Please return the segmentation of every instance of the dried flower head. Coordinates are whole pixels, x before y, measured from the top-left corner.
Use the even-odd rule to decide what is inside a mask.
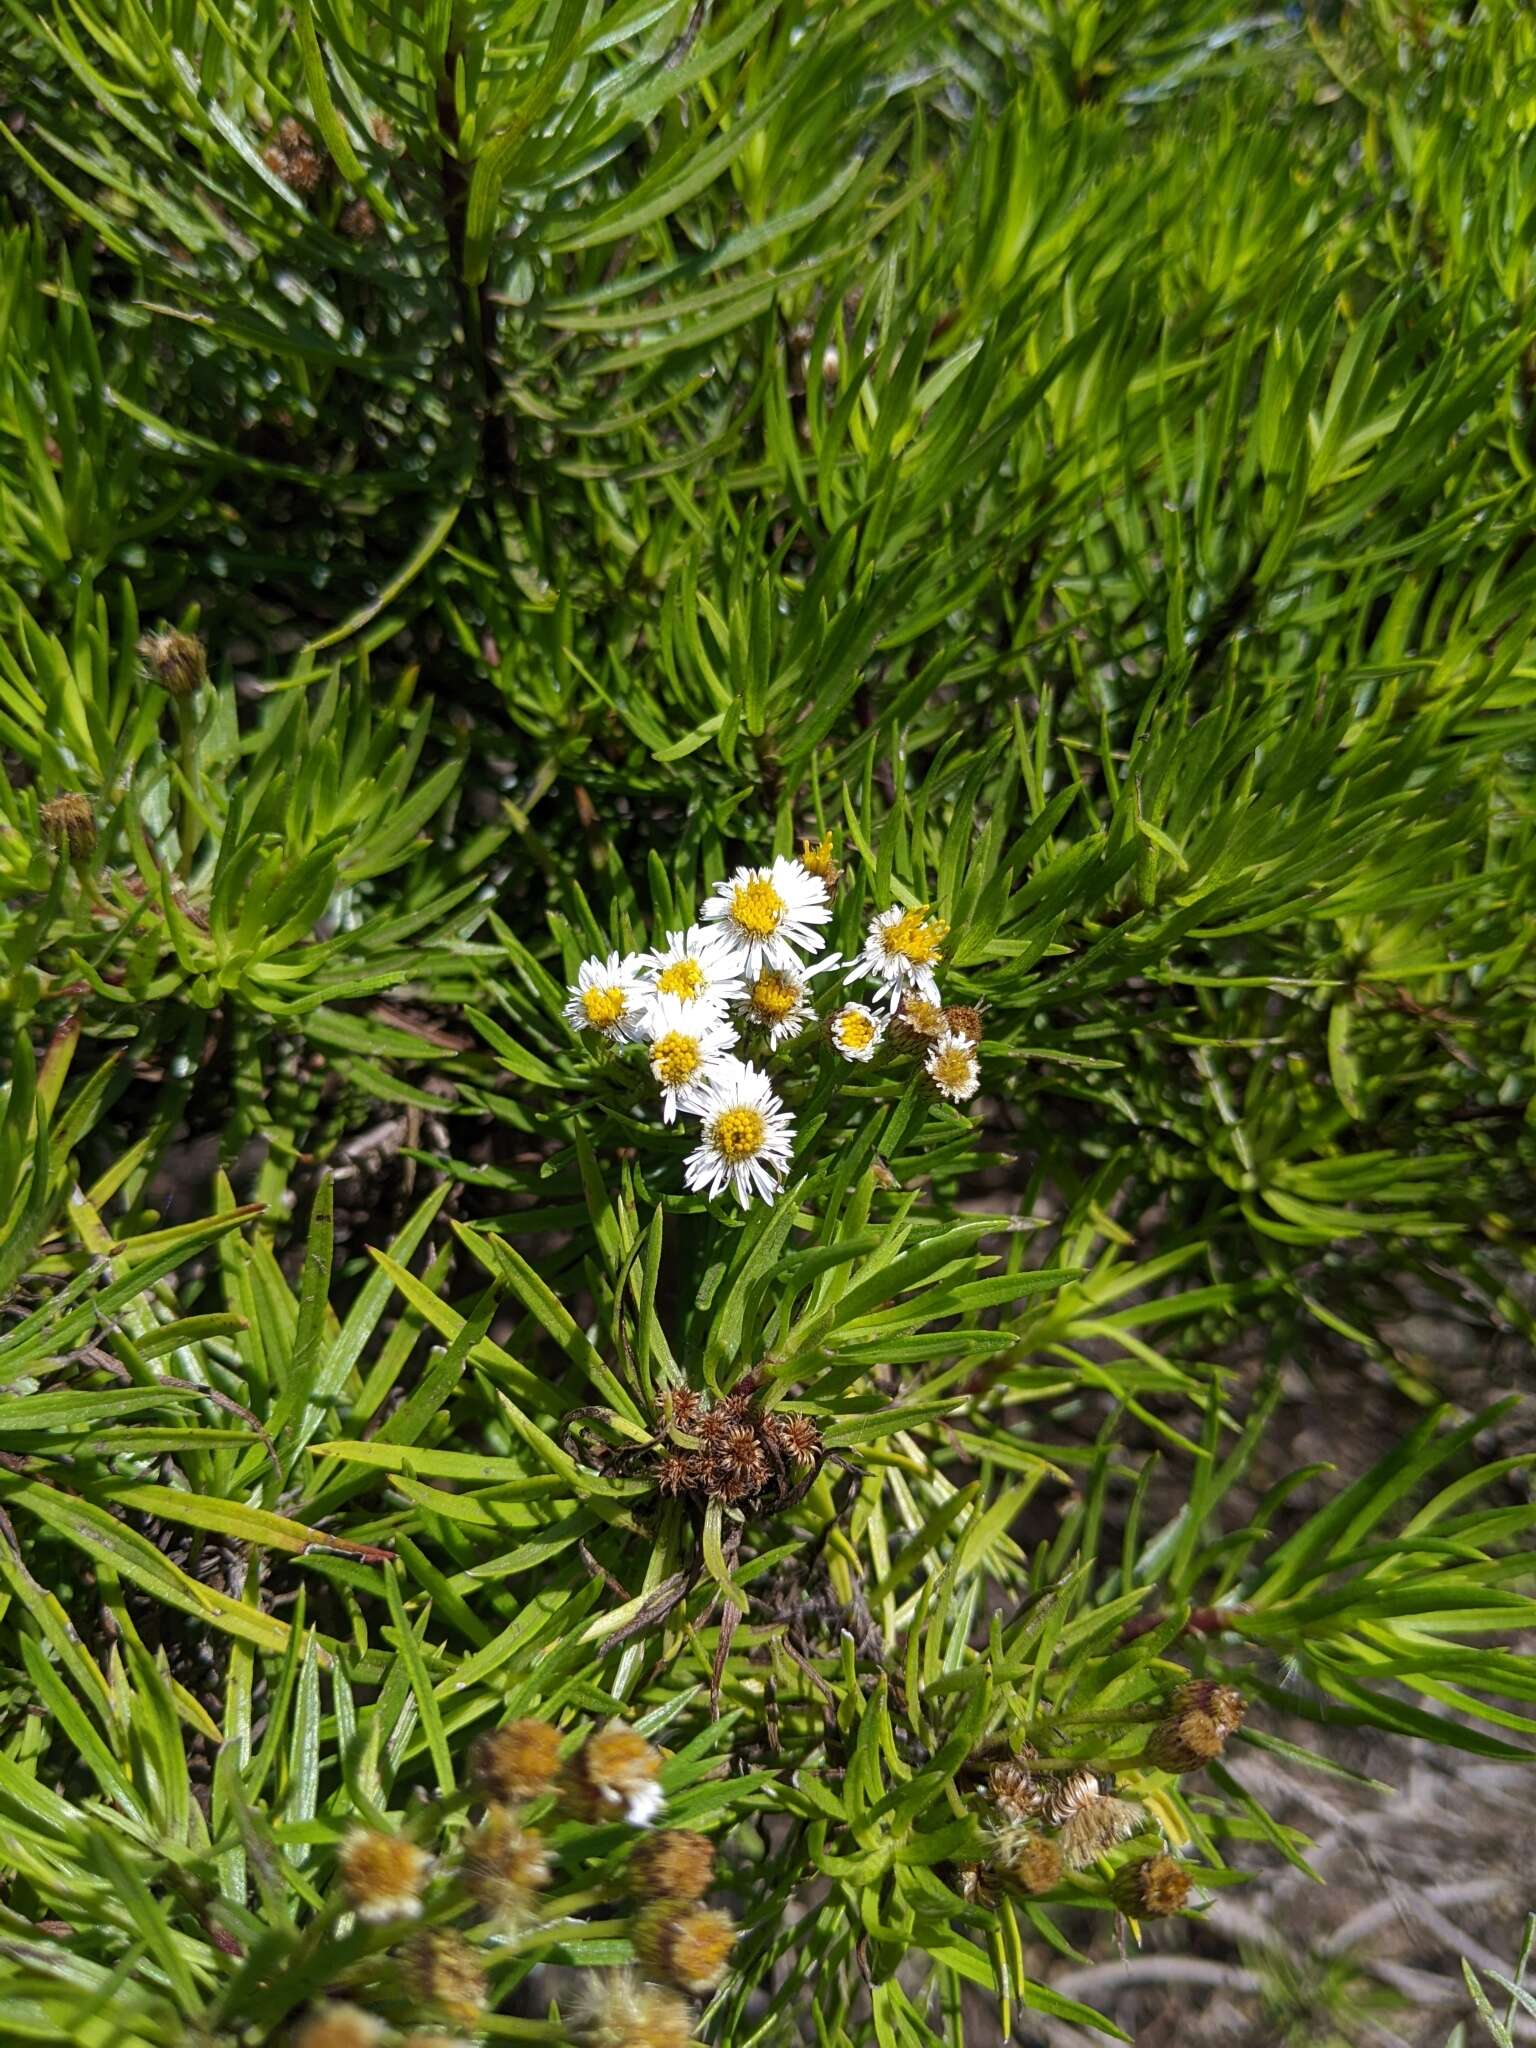
[[[815,1464],[822,1451],[822,1437],[819,1429],[810,1417],[798,1413],[778,1418],[777,1443],[784,1455],[797,1465],[808,1468]]]
[[[992,1871],[1007,1886],[1030,1895],[1038,1895],[1052,1890],[1060,1881],[1064,1866],[1063,1853],[1056,1843],[1026,1827],[1013,1827],[1003,1830],[997,1837],[991,1860]]]
[[[1190,1708],[1170,1716],[1153,1729],[1143,1752],[1143,1761],[1154,1767],[1177,1774],[1185,1774],[1197,1771],[1219,1758],[1225,1748],[1226,1734],[1213,1716],[1196,1708]]]
[[[1175,1858],[1165,1853],[1155,1853],[1126,1863],[1111,1882],[1111,1894],[1120,1910],[1134,1918],[1145,1919],[1169,1917],[1184,1909],[1190,1893],[1191,1883],[1187,1869]]]
[[[701,1995],[715,1989],[723,1979],[737,1931],[729,1913],[662,1898],[641,1910],[632,1924],[632,1938],[640,1961],[682,1989]]]
[[[138,651],[146,661],[154,677],[172,698],[189,697],[207,678],[206,650],[200,638],[174,629],[146,635],[138,642]]]
[[[703,1898],[713,1879],[714,1851],[709,1839],[700,1834],[683,1829],[664,1830],[641,1841],[631,1857],[627,1869],[628,1886],[633,1896],[693,1901]]]
[[[463,1869],[466,1889],[502,1932],[511,1932],[522,1926],[530,1915],[536,1893],[550,1880],[550,1859],[542,1837],[536,1831],[520,1826],[513,1812],[500,1806],[491,1808],[465,1845]]]
[[[1106,1785],[1097,1772],[1084,1766],[1065,1774],[1042,1774],[1039,1780],[1039,1815],[1048,1825],[1059,1826],[1106,1791]]]
[[[966,1039],[973,1045],[979,1044],[983,1035],[983,1022],[981,1012],[977,1007],[965,1005],[950,1005],[944,1013],[949,1032]]]
[[[267,167],[293,191],[301,196],[311,196],[324,181],[330,168],[329,156],[316,142],[302,123],[290,116],[281,121],[263,153],[263,160]]]
[[[344,1838],[338,1851],[338,1866],[348,1902],[361,1920],[380,1923],[417,1917],[431,1861],[426,1851],[404,1836],[356,1828]]]
[[[677,1993],[645,1982],[629,1970],[592,1972],[588,1989],[577,2007],[574,2023],[578,2038],[589,2048],[689,2048],[693,2027],[693,2009]]]
[[[1045,1789],[1025,1765],[1015,1762],[1006,1762],[994,1766],[988,1774],[987,1793],[992,1802],[1009,1822],[1019,1824],[1039,1817],[1042,1813]]]
[[[907,1047],[922,1045],[936,1040],[951,1029],[946,1010],[936,1001],[910,995],[903,1000],[892,1025],[892,1036]]]
[[[963,1901],[990,1906],[994,1896],[991,1874],[986,1865],[972,1863],[957,1866],[953,1874],[953,1887]]]
[[[371,2014],[350,2003],[336,2001],[320,2006],[298,2023],[290,2037],[290,2048],[376,2048],[385,2031],[381,2022]]]
[[[1169,1716],[1194,1711],[1208,1715],[1222,1731],[1224,1737],[1229,1737],[1241,1727],[1246,1716],[1247,1704],[1243,1695],[1236,1687],[1216,1681],[1189,1681],[1175,1690],[1169,1704]]]
[[[680,1387],[667,1389],[663,1399],[663,1421],[667,1428],[689,1434],[693,1433],[700,1416],[702,1404],[700,1395],[692,1389]]]
[[[377,233],[380,225],[376,212],[365,197],[359,197],[346,204],[339,217],[338,225],[342,234],[353,241],[371,241]]]
[[[660,1810],[664,1797],[659,1782],[661,1759],[659,1752],[641,1736],[622,1726],[613,1726],[590,1735],[576,1758],[576,1779],[589,1811],[597,1817],[610,1818],[620,1814],[633,1825],[647,1825]]]
[[[1066,1867],[1075,1870],[1085,1869],[1115,1845],[1134,1836],[1144,1825],[1142,1809],[1126,1800],[1102,1794],[1090,1799],[1067,1817],[1060,1827],[1059,1844]]]
[[[39,813],[42,834],[47,843],[56,848],[66,848],[73,859],[83,859],[94,849],[97,839],[96,823],[89,800],[81,793],[65,793],[42,804]]]
[[[479,1798],[507,1806],[536,1797],[551,1787],[559,1766],[560,1732],[551,1724],[533,1719],[518,1719],[479,1737],[470,1750],[470,1767],[473,1786]]]
[[[450,1929],[432,1929],[414,1936],[404,1952],[405,1981],[411,1994],[423,2005],[459,2024],[473,2027],[484,2008],[486,1997],[486,1972],[478,1952],[460,1935]]]

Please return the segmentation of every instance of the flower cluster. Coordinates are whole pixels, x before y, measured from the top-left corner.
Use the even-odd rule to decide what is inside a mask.
[[[403,2000],[427,2029],[397,2034],[373,2013],[350,2001],[328,2001],[301,2020],[291,2036],[292,2048],[461,2048],[464,2035],[480,2033],[488,2000],[488,1959],[498,1946],[514,1945],[560,1915],[559,1900],[541,1907],[540,1895],[554,1877],[554,1856],[524,1809],[553,1795],[567,1814],[590,1823],[618,1821],[649,1830],[662,1810],[661,1753],[637,1731],[617,1723],[594,1729],[570,1761],[562,1763],[560,1731],[539,1719],[516,1719],[477,1738],[470,1752],[469,1793],[483,1811],[458,1851],[436,1858],[407,1836],[372,1827],[352,1830],[338,1849],[337,1870],[345,1903],[361,1922],[395,1927],[421,1919],[428,1886],[433,1886],[429,1924],[410,1934],[378,1980],[390,2005]],[[639,1969],[595,1970],[579,1999],[576,2033],[586,2048],[683,2048],[693,2036],[695,2013],[686,1996],[713,1992],[724,1976],[737,1932],[730,1914],[702,1903],[714,1879],[714,1848],[705,1836],[665,1829],[645,1833],[621,1872],[630,1917],[613,1928],[628,1935]]]
[[[699,1137],[683,1168],[688,1190],[711,1197],[729,1190],[745,1208],[755,1198],[772,1199],[784,1182],[792,1155],[794,1123],[764,1067],[742,1053],[743,1037],[756,1039],[759,1061],[789,1045],[816,1017],[813,983],[843,968],[845,981],[874,982],[873,1001],[838,1000],[821,1020],[826,1040],[839,1059],[869,1064],[885,1042],[919,1053],[934,1088],[952,1102],[967,1101],[979,1087],[980,1016],[973,1008],[943,1008],[935,972],[948,926],[922,909],[889,909],[872,917],[861,954],[847,967],[837,952],[820,953],[838,875],[829,841],[805,842],[801,856],[736,869],[702,904],[696,921],[649,952],[589,957],[580,965],[563,1009],[570,1026],[615,1047],[643,1045],[665,1124],[684,1116],[698,1119]]]

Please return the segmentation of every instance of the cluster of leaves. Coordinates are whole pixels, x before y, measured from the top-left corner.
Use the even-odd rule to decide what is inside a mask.
[[[369,1953],[367,1930],[337,1937],[335,1850],[351,1824],[463,1807],[472,1738],[510,1713],[582,1729],[617,1714],[665,1746],[670,1817],[716,1836],[744,1939],[702,2032],[718,2043],[960,2048],[974,2001],[1106,2025],[1049,1989],[1053,1954],[1109,1935],[1108,1865],[1032,1899],[965,1897],[954,1873],[986,1852],[985,1762],[1016,1748],[1117,1773],[1212,1889],[1306,1845],[1243,1788],[1242,1744],[1319,1762],[1273,1731],[1282,1714],[1524,1756],[1532,1737],[1528,1469],[1509,1416],[1408,1349],[1405,1314],[1432,1305],[1486,1345],[1530,1345],[1536,680],[1531,321],[1536,25],[1518,0],[1407,0],[1238,16],[1219,0],[1126,7],[795,0],[295,0],[8,0],[0,19],[0,935],[11,1032],[0,1134],[0,2033],[120,2048],[272,2043]],[[984,1008],[986,1095],[963,1116],[889,1066],[800,1076],[792,1184],[745,1218],[682,1193],[675,1144],[559,1020],[576,962],[675,927],[736,860],[817,831],[844,849],[833,941],[851,951],[872,907],[930,902],[951,927],[945,996]],[[813,1424],[819,1464],[752,1505],[656,1486],[677,1391]],[[488,2037],[548,2039],[551,1966],[620,1960],[617,1830],[572,1838],[569,1912],[497,1963]],[[1183,1673],[1238,1682],[1252,1711],[1225,1762],[1186,1782],[1141,1762],[1148,1719]],[[1334,1399],[1346,1373],[1388,1407],[1397,1441],[1346,1478],[1289,1457],[1295,1399]],[[138,649],[164,623],[203,635],[210,680],[172,699]],[[83,799],[91,829],[57,844],[43,807]]]

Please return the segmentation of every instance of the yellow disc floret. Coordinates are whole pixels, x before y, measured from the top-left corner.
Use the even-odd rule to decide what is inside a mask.
[[[659,993],[673,995],[685,1000],[694,1000],[705,988],[706,978],[703,970],[695,960],[685,958],[675,962],[663,970],[657,978],[656,986]]]
[[[792,980],[770,970],[759,975],[751,987],[750,1004],[755,1015],[763,1022],[777,1023],[787,1018],[794,1009],[800,993],[798,985]]]
[[[596,1030],[611,1030],[620,1022],[626,1011],[626,996],[620,987],[591,987],[581,992],[581,1002],[589,1025]]]
[[[834,1027],[840,1044],[852,1051],[861,1051],[870,1046],[876,1034],[874,1021],[860,1011],[850,1010],[842,1013],[836,1018]]]
[[[788,906],[768,879],[759,878],[739,885],[732,893],[730,917],[738,929],[754,939],[769,938],[776,932]]]
[[[941,946],[949,928],[945,921],[927,918],[925,907],[906,911],[898,920],[880,929],[880,941],[887,955],[902,959],[916,966],[933,967],[942,957]]]
[[[663,1087],[674,1089],[680,1087],[692,1077],[700,1065],[701,1057],[698,1040],[684,1033],[672,1032],[657,1040],[652,1048],[651,1059],[653,1070]]]
[[[724,1111],[715,1119],[711,1135],[716,1152],[727,1161],[738,1162],[751,1158],[761,1149],[766,1133],[765,1119],[756,1108],[737,1106]]]

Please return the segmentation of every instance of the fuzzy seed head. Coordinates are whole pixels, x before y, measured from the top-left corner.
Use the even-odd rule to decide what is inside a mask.
[[[279,125],[263,154],[263,160],[267,167],[293,191],[301,196],[311,196],[324,181],[330,166],[328,156],[298,120],[288,116]]]
[[[804,1468],[812,1467],[821,1455],[822,1441],[820,1430],[810,1417],[802,1415],[791,1415],[783,1418],[780,1433],[780,1440],[784,1453],[796,1464]]]
[[[426,1851],[403,1836],[357,1828],[345,1837],[338,1851],[338,1866],[348,1903],[361,1920],[376,1923],[415,1918],[421,1912],[421,1896],[431,1863]]]
[[[730,1914],[664,1898],[641,1910],[632,1924],[632,1940],[642,1962],[684,1990],[702,1995],[717,1987],[724,1975],[737,1931]]]
[[[1060,1881],[1064,1866],[1062,1851],[1055,1842],[1024,1827],[1014,1827],[1003,1831],[998,1837],[992,1860],[992,1868],[998,1879],[1008,1887],[1030,1895],[1038,1895],[1052,1890]]]
[[[1112,1847],[1134,1836],[1143,1826],[1143,1816],[1140,1808],[1125,1800],[1101,1794],[1089,1800],[1066,1819],[1060,1829],[1059,1844],[1063,1860],[1070,1870],[1083,1870],[1096,1861]]]
[[[534,1719],[518,1719],[483,1735],[473,1745],[470,1758],[471,1774],[475,1791],[483,1800],[500,1805],[513,1805],[536,1797],[550,1788],[559,1766],[560,1733],[553,1725]]]
[[[485,1968],[476,1950],[461,1936],[449,1929],[434,1929],[415,1936],[404,1951],[405,1976],[408,1989],[419,2002],[452,2021],[465,2026],[474,2026],[486,2002]]]
[[[352,2004],[338,2001],[321,2005],[297,2024],[290,2037],[290,2048],[375,2048],[385,2034],[381,2022],[371,2014]]]
[[[464,1856],[464,1880],[469,1893],[502,1931],[512,1932],[526,1922],[532,1910],[535,1895],[549,1880],[552,1866],[542,1837],[535,1831],[520,1826],[512,1810],[492,1806],[478,1829],[469,1837]]]
[[[1039,1812],[1048,1825],[1059,1826],[1102,1794],[1105,1788],[1097,1773],[1088,1768],[1081,1768],[1064,1775],[1042,1777]]]
[[[1143,1751],[1144,1761],[1157,1768],[1177,1774],[1187,1774],[1200,1770],[1221,1756],[1227,1735],[1212,1715],[1195,1708],[1189,1708],[1166,1719],[1154,1728]]]
[[[1209,1680],[1188,1682],[1175,1690],[1170,1703],[1170,1716],[1195,1711],[1208,1715],[1222,1731],[1224,1738],[1232,1735],[1242,1726],[1246,1716],[1247,1704],[1243,1694],[1234,1686]]]
[[[988,1796],[1009,1823],[1020,1824],[1039,1818],[1043,1812],[1046,1790],[1025,1765],[1015,1762],[994,1765],[988,1776]]]
[[[341,233],[349,239],[361,242],[372,240],[378,232],[379,224],[378,217],[367,198],[359,197],[350,202],[341,212],[338,223]]]
[[[658,1782],[661,1764],[660,1753],[641,1736],[620,1725],[593,1733],[586,1741],[576,1760],[577,1778],[595,1818],[611,1818],[621,1814],[634,1825],[646,1825],[659,1811],[663,1796]]]
[[[73,859],[84,859],[94,849],[97,839],[97,829],[90,802],[82,793],[65,793],[42,804],[38,813],[44,840],[54,848],[66,848]]]
[[[974,1006],[952,1005],[945,1010],[944,1014],[950,1032],[966,1039],[973,1045],[979,1044],[983,1035],[983,1024],[980,1010]]]
[[[1181,1911],[1187,1903],[1191,1888],[1189,1873],[1177,1859],[1164,1853],[1158,1853],[1128,1862],[1116,1875],[1111,1885],[1111,1892],[1117,1906],[1131,1918],[1148,1919],[1169,1917]]]
[[[591,1985],[578,2008],[575,2020],[575,2031],[585,2048],[688,2048],[692,2038],[693,2010],[677,1993],[642,1981],[634,1972],[591,1972]]]
[[[700,1900],[711,1886],[714,1870],[714,1849],[707,1837],[691,1831],[676,1829],[662,1831],[640,1842],[630,1860],[627,1875],[630,1892],[638,1898],[664,1898],[689,1902]]]
[[[207,678],[206,651],[202,641],[193,635],[172,629],[159,633],[145,635],[137,649],[146,661],[154,677],[171,697],[180,698],[189,697]]]

